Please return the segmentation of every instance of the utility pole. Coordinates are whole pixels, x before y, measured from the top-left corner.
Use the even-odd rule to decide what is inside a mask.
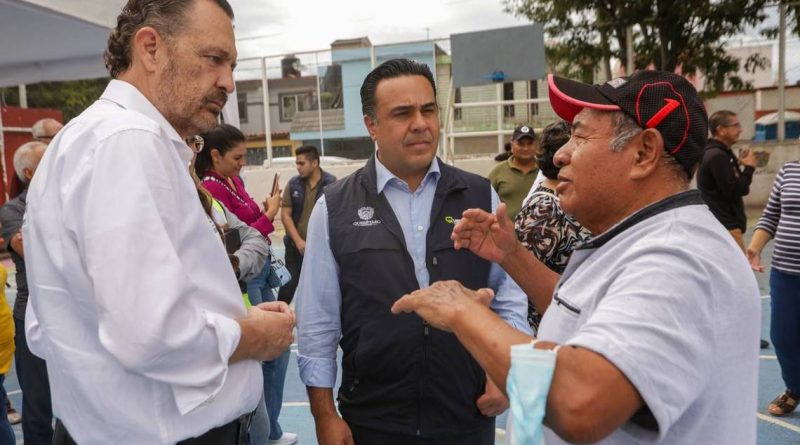
[[[628,26],[626,29],[626,43],[627,41],[626,54],[627,61],[626,66],[626,75],[628,76],[632,75],[635,68],[634,59],[634,51],[633,30],[633,26]]]
[[[787,6],[785,2],[781,1],[779,7],[779,43],[778,66],[778,118],[777,139],[781,142],[785,140],[785,91],[786,75],[785,71],[786,43],[786,24]]]

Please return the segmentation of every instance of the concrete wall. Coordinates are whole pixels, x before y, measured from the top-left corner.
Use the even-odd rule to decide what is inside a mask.
[[[737,116],[742,126],[742,133],[740,137],[743,140],[751,140],[755,133],[755,115],[756,107],[755,94],[753,92],[734,95],[721,95],[705,101],[707,113],[710,117],[715,111],[726,110],[733,111]]]
[[[752,139],[755,133],[755,121],[758,113],[770,112],[777,110],[779,97],[777,88],[771,88],[752,91],[725,93],[705,101],[706,108],[709,115],[719,110],[728,110],[736,112],[742,125],[742,132],[741,139],[746,140]],[[786,109],[800,109],[800,87],[788,87],[785,91]]]
[[[281,176],[280,181],[282,190],[290,178],[298,173],[293,165],[278,168],[246,167],[242,172],[248,191],[259,204],[270,190],[275,172],[280,172]],[[455,165],[460,168],[480,175],[485,176],[496,163],[492,157],[480,156],[457,159]],[[339,178],[345,177],[364,165],[365,160],[346,164],[326,165],[322,164],[322,168]]]
[[[745,205],[754,208],[763,208],[767,201],[776,175],[780,168],[787,162],[800,159],[800,141],[793,141],[780,144],[776,143],[741,143],[734,146],[734,151],[741,149],[750,148],[760,152],[769,153],[769,158],[767,162],[757,168],[751,186],[749,195],[745,197]],[[246,167],[243,173],[248,190],[257,202],[261,202],[271,186],[273,176],[276,171],[281,171],[281,187],[283,188],[290,178],[297,174],[294,165],[277,169],[267,169],[260,167],[252,168]],[[485,176],[496,163],[492,156],[476,156],[457,159],[455,165],[460,168],[480,175]],[[364,165],[364,161],[344,165],[322,166],[326,170],[340,178],[348,175]]]
[[[751,207],[763,208],[767,201],[775,178],[779,170],[785,163],[800,159],[800,141],[790,141],[782,143],[742,143],[734,145],[734,151],[747,148],[760,152],[769,153],[769,158],[767,162],[761,162],[757,168],[750,189],[749,195],[745,197],[744,201],[746,206]]]

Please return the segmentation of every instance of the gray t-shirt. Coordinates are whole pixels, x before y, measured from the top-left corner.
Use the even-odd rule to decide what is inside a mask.
[[[629,422],[599,443],[620,445],[652,443],[667,444],[756,444],[757,376],[759,363],[760,303],[758,287],[744,255],[724,228],[703,204],[698,193],[693,191],[673,196],[635,214],[574,252],[554,294],[554,298],[540,325],[539,338],[564,344],[586,348],[604,356],[626,375],[642,396],[657,427],[649,428]],[[545,444],[551,445],[566,443],[547,428]]]
[[[11,239],[16,233],[20,232],[22,225],[26,206],[27,188],[20,195],[9,201],[0,208],[0,224],[2,224],[2,234],[6,250],[10,253],[12,260],[15,264],[16,272],[17,295],[13,309],[13,317],[19,320],[24,320],[28,297],[28,288],[25,264],[22,256],[13,250],[10,245]]]

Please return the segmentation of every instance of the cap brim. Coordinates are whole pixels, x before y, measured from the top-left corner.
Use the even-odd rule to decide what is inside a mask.
[[[557,115],[566,121],[571,123],[576,115],[586,108],[604,111],[619,111],[620,107],[612,102],[600,93],[595,86],[548,74],[549,97],[552,108]]]

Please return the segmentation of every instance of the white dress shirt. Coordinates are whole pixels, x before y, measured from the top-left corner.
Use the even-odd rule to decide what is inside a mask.
[[[54,412],[80,445],[168,444],[199,435],[255,409],[264,385],[258,361],[250,360],[227,364],[242,334],[235,320],[246,316],[241,294],[221,240],[201,207],[188,167],[192,153],[169,123],[137,89],[125,82],[112,80],[99,100],[71,122],[55,137],[39,166],[28,194],[28,205],[23,228],[30,292],[26,328],[30,350],[47,361]]]

